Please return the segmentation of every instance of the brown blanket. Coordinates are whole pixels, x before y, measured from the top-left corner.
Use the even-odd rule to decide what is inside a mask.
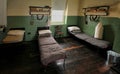
[[[40,47],[42,45],[46,45],[53,44],[57,43],[52,36],[48,37],[40,37],[38,38],[39,42]]]
[[[92,45],[96,46],[100,48],[105,49],[110,47],[110,43],[108,41],[97,39],[84,33],[80,32],[75,32],[77,33],[68,31],[69,33],[73,35],[73,36],[77,38],[85,41],[86,42],[90,43]]]
[[[54,44],[50,45],[45,45],[41,46],[40,52],[41,50],[40,54],[41,52],[41,62],[44,64],[42,65],[47,65],[52,62],[60,59],[64,59],[65,57],[65,50],[64,50],[57,44]]]

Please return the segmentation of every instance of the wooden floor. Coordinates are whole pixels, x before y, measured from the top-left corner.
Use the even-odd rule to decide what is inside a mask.
[[[84,45],[79,42],[76,41],[71,38],[67,38],[69,39],[58,39],[62,41],[58,41],[62,48],[66,50],[66,53],[67,57],[65,62],[66,64],[66,68],[64,72],[62,73],[65,74],[109,74],[109,69],[108,65],[106,68],[105,63],[105,59],[101,57],[98,53],[93,51],[93,50],[88,48],[88,47]]]
[[[79,42],[76,41],[71,38],[63,38],[59,39],[56,39],[60,45],[65,51],[66,49],[66,56],[67,56],[65,60],[65,71],[63,68],[63,60],[60,60],[49,65],[46,69],[46,72],[43,68],[40,62],[40,59],[38,46],[37,41],[29,42],[25,42],[22,48],[20,47],[16,47],[10,51],[8,52],[7,53],[8,48],[7,50],[6,48],[6,54],[5,52],[0,55],[0,74],[112,74],[114,73],[110,73],[109,67],[106,67],[105,64],[105,59],[101,57],[98,53],[94,52],[93,50],[88,48],[88,47],[84,45]]]

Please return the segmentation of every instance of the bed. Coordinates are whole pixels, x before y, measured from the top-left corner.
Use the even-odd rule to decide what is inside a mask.
[[[23,28],[11,28],[7,33],[4,39],[3,39],[1,44],[0,45],[0,50],[1,48],[0,53],[2,56],[11,57],[9,56],[13,55],[12,57],[15,55],[13,54],[18,54],[23,48],[24,50],[24,37],[25,29]]]
[[[66,54],[65,56],[65,50],[62,49],[62,48],[56,41],[52,35],[52,32],[48,29],[44,29],[46,28],[42,29],[38,29],[38,41],[40,54],[41,64],[42,62],[43,66],[46,66],[51,63],[57,61],[55,60],[65,59]]]
[[[24,28],[14,28],[10,29],[7,33],[6,36],[2,41],[4,43],[15,43],[22,42],[24,39],[24,35],[25,31]]]
[[[100,39],[95,38],[86,34],[82,32],[81,31],[79,27],[75,26],[69,26],[67,30],[68,30],[69,35],[70,35],[82,41],[84,41],[84,42],[96,47],[103,49],[107,49],[111,47],[110,42]]]

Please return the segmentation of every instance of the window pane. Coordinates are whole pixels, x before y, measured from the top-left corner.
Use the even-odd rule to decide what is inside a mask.
[[[52,10],[52,19],[51,17],[52,22],[63,22],[64,16],[64,10]]]

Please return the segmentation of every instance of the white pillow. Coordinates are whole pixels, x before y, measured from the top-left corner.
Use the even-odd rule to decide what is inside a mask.
[[[80,28],[76,26],[70,26],[72,27],[68,27],[68,30],[72,32],[76,32],[74,31],[78,32],[77,31],[81,32]]]
[[[25,31],[23,30],[11,30],[6,34],[11,35],[23,35]]]
[[[51,36],[51,32],[52,33],[50,30],[39,30],[39,36]]]
[[[96,27],[95,26],[95,31],[94,38],[101,39],[102,39],[103,33],[103,27],[102,23],[98,23]]]

